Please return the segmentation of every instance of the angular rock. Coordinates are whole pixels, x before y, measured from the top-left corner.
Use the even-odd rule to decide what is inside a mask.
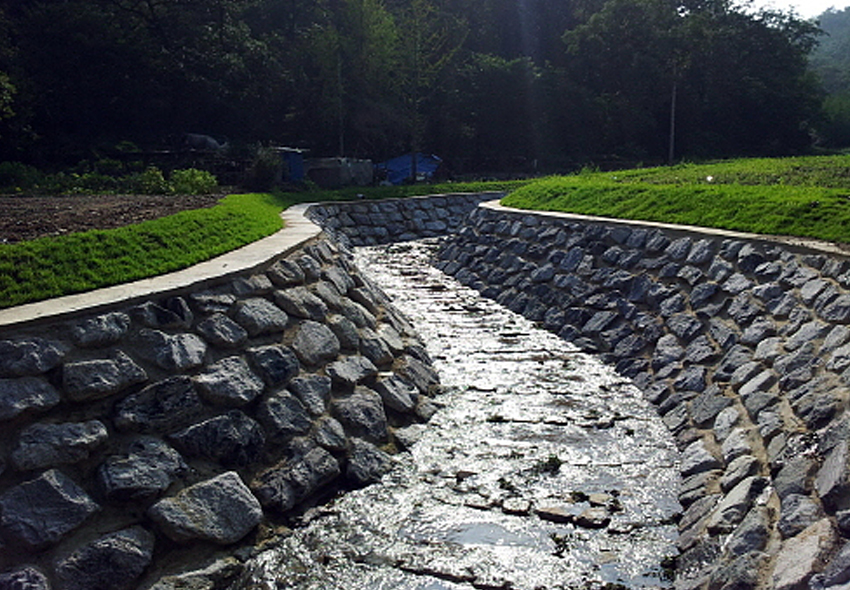
[[[326,371],[328,376],[335,382],[351,387],[359,383],[368,382],[378,375],[378,369],[368,358],[361,356],[349,356],[328,365]]]
[[[753,476],[758,475],[760,471],[760,463],[753,455],[741,455],[733,460],[729,463],[723,476],[720,481],[721,490],[725,493],[736,486],[746,478]]]
[[[256,274],[248,276],[239,276],[234,279],[232,283],[232,291],[239,297],[244,297],[267,294],[272,290],[273,286],[271,281],[265,274]]]
[[[298,286],[284,290],[276,291],[274,295],[275,299],[275,303],[291,316],[298,318],[307,319],[319,322],[323,321],[328,313],[328,307],[326,303],[307,288],[302,286]]]
[[[306,376],[296,378],[291,381],[288,387],[289,391],[295,394],[309,412],[315,416],[319,416],[325,413],[326,407],[330,397],[332,382],[330,378],[326,376],[316,375],[304,375]]]
[[[40,571],[32,566],[24,566],[8,572],[0,573],[0,590],[50,590],[50,585],[47,577]]]
[[[204,398],[214,404],[233,407],[245,405],[250,402],[263,392],[264,388],[263,380],[252,371],[245,360],[237,356],[223,359],[209,366],[201,373],[195,377],[195,382]]]
[[[129,590],[135,588],[137,580],[152,561],[155,540],[153,534],[140,526],[136,526],[103,536],[77,550],[56,565],[56,575],[63,590],[98,590],[102,589]]]
[[[834,446],[825,459],[815,478],[815,489],[828,510],[835,511],[850,508],[850,473],[848,473],[848,440],[843,440]]]
[[[752,452],[752,447],[746,430],[742,428],[734,428],[723,442],[721,448],[724,460],[727,464],[741,456],[751,454]]]
[[[242,467],[258,461],[261,457],[265,442],[264,432],[258,423],[239,410],[233,410],[225,414],[203,421],[175,434],[170,437],[186,454],[213,460],[226,467]]]
[[[227,313],[236,301],[236,297],[229,293],[219,293],[208,291],[210,292],[197,292],[193,293],[189,296],[190,300],[199,311],[204,314]]]
[[[83,348],[98,348],[117,343],[125,336],[129,328],[131,321],[127,314],[120,312],[112,312],[84,320],[72,328],[72,337],[75,344]]]
[[[731,490],[718,504],[707,523],[707,529],[713,533],[729,533],[735,529],[749,511],[756,497],[767,487],[769,480],[763,477],[754,476],[743,480]]]
[[[314,447],[302,456],[297,456],[259,474],[250,486],[263,506],[281,512],[288,511],[306,498],[320,491],[339,476],[341,472],[339,464],[335,458],[323,448]]]
[[[286,327],[289,321],[288,315],[280,308],[264,298],[251,298],[237,303],[234,319],[252,336],[282,332]]]
[[[147,380],[147,373],[128,356],[121,351],[117,351],[110,359],[103,359],[66,363],[63,368],[63,389],[70,400],[78,402],[94,400],[110,396],[123,390],[134,384],[141,383]]]
[[[161,329],[178,328],[188,328],[192,323],[193,315],[188,305],[182,297],[172,297],[158,304],[150,301],[141,304],[131,309],[130,313],[137,322],[149,328]]]
[[[439,386],[439,377],[435,369],[421,360],[409,354],[405,354],[401,359],[401,363],[396,366],[396,374],[415,386],[421,394],[427,395],[433,387]]]
[[[826,588],[844,585],[850,582],[850,543],[845,542],[825,567],[822,573],[819,573],[812,577],[810,584],[811,590],[822,590]]]
[[[375,390],[379,393],[385,406],[392,410],[404,413],[409,413],[414,409],[418,396],[418,392],[416,388],[397,375],[392,375],[378,381],[375,386]]]
[[[305,321],[301,325],[291,346],[302,363],[308,366],[316,366],[336,359],[340,351],[340,342],[328,326],[313,321]]]
[[[692,419],[697,426],[703,428],[714,422],[717,415],[732,403],[731,399],[720,394],[711,387],[690,402],[691,414]]]
[[[667,334],[658,339],[655,351],[652,358],[652,367],[657,370],[683,358],[686,350],[680,345],[677,337],[672,334]]]
[[[833,549],[837,541],[835,532],[832,525],[828,519],[823,519],[810,526],[800,534],[784,541],[777,555],[772,577],[773,589],[778,590],[797,590],[804,587],[811,578],[820,568],[820,564],[824,562]]]
[[[354,436],[373,442],[384,442],[388,439],[387,420],[380,394],[364,386],[356,386],[352,395],[332,400],[331,405],[332,415],[345,427],[346,431]]]
[[[18,471],[34,470],[76,463],[87,459],[92,451],[107,441],[108,433],[103,423],[97,420],[81,423],[47,424],[35,424],[24,429],[19,436],[17,445],[11,456],[13,464]]]
[[[306,433],[312,427],[312,421],[307,410],[300,400],[287,391],[280,391],[270,396],[260,407],[258,418],[266,428],[267,433],[272,441],[282,442],[296,435]]]
[[[333,451],[340,451],[345,449],[347,440],[344,429],[338,421],[329,416],[323,416],[316,421],[315,430],[315,440],[317,444],[326,449]],[[396,436],[398,439],[398,431],[396,431]]]
[[[348,464],[346,470],[346,476],[356,484],[361,485],[366,485],[380,480],[382,476],[392,468],[392,457],[365,440],[354,438],[351,442],[348,458]]]
[[[770,533],[770,517],[766,508],[757,506],[752,509],[733,532],[725,543],[727,554],[735,557],[753,552],[760,552],[766,547]]]
[[[234,348],[240,346],[247,340],[248,334],[246,330],[232,319],[222,313],[215,313],[198,324],[197,329],[202,336],[213,345],[226,348]]]
[[[715,469],[722,467],[719,461],[706,449],[704,441],[700,439],[694,442],[683,451],[680,466],[680,471],[683,477],[690,475]]]
[[[224,545],[239,541],[260,523],[262,516],[262,509],[258,501],[236,473],[231,471],[186,488],[174,496],[160,500],[148,510],[148,515],[159,528],[170,538],[179,543],[185,543],[197,540],[202,540]]]
[[[144,501],[152,499],[165,492],[178,476],[182,475],[188,468],[181,455],[161,440],[153,437],[139,437],[129,444],[126,455],[110,455],[98,469],[98,483],[109,501]]]
[[[361,331],[360,353],[367,358],[377,366],[387,365],[393,362],[394,358],[390,349],[380,336],[374,331],[368,328],[366,328]]]
[[[305,279],[304,271],[296,261],[289,259],[284,259],[275,263],[267,270],[266,274],[274,284],[279,287],[287,287],[304,283]]]
[[[835,299],[820,312],[820,317],[825,321],[829,323],[845,324],[850,323],[850,294],[843,294]]]
[[[206,343],[198,336],[194,334],[180,334],[170,335],[160,331],[146,329],[139,332],[139,340],[142,347],[140,351],[143,356],[153,361],[163,369],[170,370],[183,371],[197,367],[203,364],[207,348]]]
[[[25,413],[45,411],[57,405],[61,400],[59,394],[50,383],[39,377],[22,377],[20,378],[0,379],[0,421],[9,420]]]
[[[17,341],[0,341],[0,376],[7,377],[20,377],[41,375],[59,366],[65,358],[66,350],[61,344],[38,338],[29,340]]]
[[[820,507],[811,497],[799,494],[790,494],[782,498],[780,518],[777,524],[777,528],[784,539],[795,536],[817,521],[824,516]]]
[[[119,429],[141,432],[168,432],[195,422],[204,412],[204,406],[194,387],[192,379],[187,376],[175,376],[149,385],[139,392],[126,397],[116,405],[115,424]]]
[[[686,313],[681,313],[673,316],[668,319],[666,323],[668,328],[677,336],[684,341],[691,341],[702,329],[702,323],[694,317]]]
[[[356,325],[350,320],[344,316],[337,314],[332,314],[326,319],[326,324],[336,336],[339,341],[342,350],[357,351],[360,347],[360,335]]]
[[[101,508],[75,482],[58,470],[52,469],[31,480],[6,490],[0,497],[0,525],[7,537],[33,550],[40,550],[55,544],[65,535],[78,527]]]
[[[277,388],[285,385],[298,375],[300,369],[300,365],[297,355],[290,349],[282,345],[269,345],[247,349],[250,360],[262,378],[266,385],[272,388]]]

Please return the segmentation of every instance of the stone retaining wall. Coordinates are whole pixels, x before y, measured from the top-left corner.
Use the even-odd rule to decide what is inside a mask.
[[[675,437],[681,452],[682,489],[677,588],[797,590],[845,585],[850,578],[850,480],[848,476],[848,384],[850,380],[850,265],[844,258],[788,249],[772,243],[562,218],[485,206],[474,211],[467,226],[443,248],[438,266],[461,281],[589,351],[597,352],[643,389]]]
[[[436,408],[428,395],[438,382],[426,352],[410,325],[329,240],[313,241],[261,270],[189,292],[172,293],[138,303],[43,323],[11,326],[0,334],[0,589],[96,589],[220,587],[238,571],[238,559],[253,545],[273,536],[276,527],[323,493],[376,480],[390,465],[390,453],[401,446],[406,425],[427,420]],[[196,579],[191,574],[166,576],[213,558],[214,566]],[[216,547],[232,557],[215,561]]]

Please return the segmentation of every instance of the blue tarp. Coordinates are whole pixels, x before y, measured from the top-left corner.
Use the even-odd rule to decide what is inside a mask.
[[[378,172],[384,172],[388,181],[394,185],[398,185],[402,184],[410,178],[412,159],[411,154],[406,154],[375,165]],[[442,161],[439,157],[432,155],[417,153],[417,172],[418,180],[430,180]]]

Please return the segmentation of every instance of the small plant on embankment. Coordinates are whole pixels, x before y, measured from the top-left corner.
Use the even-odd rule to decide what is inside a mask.
[[[607,217],[695,225],[756,233],[799,236],[850,243],[850,156],[736,160],[721,163],[611,172],[584,172],[571,176],[546,178],[527,185],[515,191],[502,201],[505,205],[519,208],[566,212]]]

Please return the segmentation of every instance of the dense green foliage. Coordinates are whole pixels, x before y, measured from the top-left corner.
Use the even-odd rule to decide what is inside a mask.
[[[821,103],[820,91],[807,70],[807,56],[818,34],[815,26],[790,14],[772,11],[749,13],[732,0],[297,0],[159,0],[150,3],[137,0],[0,0],[0,160],[21,160],[41,167],[105,155],[124,140],[148,150],[179,147],[179,137],[186,132],[209,134],[235,148],[263,143],[309,148],[313,156],[346,155],[380,160],[413,149],[439,154],[454,173],[507,170],[534,172],[619,157],[635,161],[662,161],[668,156],[671,113],[676,110],[675,157],[714,157],[743,154],[787,154],[807,149]]]
[[[817,127],[820,140],[828,146],[837,147],[850,147],[850,7],[840,11],[830,10],[819,16],[819,23],[825,34],[810,58],[812,68],[822,81],[824,89],[828,94],[824,102],[824,118]]]
[[[212,194],[219,188],[217,179],[210,172],[191,168],[174,170],[166,177],[160,169],[154,166],[150,166],[138,172],[128,172],[122,163],[114,160],[99,160],[93,167],[83,165],[81,171],[65,171],[57,173],[44,173],[33,167],[17,162],[0,162],[0,194],[8,195],[25,194],[82,194],[87,193],[110,194]]]
[[[229,195],[213,208],[183,212],[160,219],[112,230],[97,230],[56,237],[48,237],[11,245],[0,245],[0,307],[8,307],[20,304],[132,281],[184,268],[229,251],[271,234],[283,225],[278,214],[288,201],[266,194]]]
[[[683,165],[672,167],[611,173],[587,172],[573,176],[542,179],[517,190],[503,200],[503,204],[520,208],[560,211],[599,216],[695,225],[765,234],[804,236],[850,243],[850,156],[776,159],[743,160],[701,165]]]

